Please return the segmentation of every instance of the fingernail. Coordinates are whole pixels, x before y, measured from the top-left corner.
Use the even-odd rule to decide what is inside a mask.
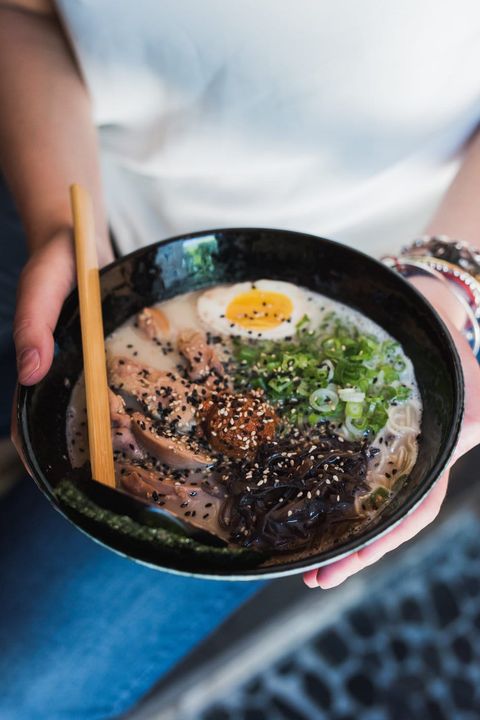
[[[22,351],[18,360],[18,371],[19,381],[23,383],[27,382],[34,372],[38,370],[40,366],[40,357],[38,351],[34,348],[30,348]]]

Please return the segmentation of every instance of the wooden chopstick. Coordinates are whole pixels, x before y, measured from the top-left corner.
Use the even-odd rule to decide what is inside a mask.
[[[98,262],[95,239],[93,211],[92,201],[87,190],[78,184],[73,184],[70,188],[70,194],[73,218],[78,289],[82,338],[90,458],[93,478],[104,485],[115,487],[115,481],[105,353]]]

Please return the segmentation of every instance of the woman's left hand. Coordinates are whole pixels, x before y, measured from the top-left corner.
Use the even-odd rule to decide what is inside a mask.
[[[439,512],[447,491],[450,468],[458,458],[480,443],[480,367],[466,340],[453,324],[457,321],[451,311],[455,306],[455,302],[449,303],[448,290],[437,282],[419,279],[413,282],[437,310],[446,324],[454,340],[461,359],[465,383],[465,411],[461,434],[457,446],[446,470],[416,510],[407,517],[386,535],[363,548],[340,560],[322,568],[310,571],[304,574],[304,583],[311,588],[320,587],[327,589],[337,586],[350,576],[375,562],[392,550],[413,537],[433,521]]]

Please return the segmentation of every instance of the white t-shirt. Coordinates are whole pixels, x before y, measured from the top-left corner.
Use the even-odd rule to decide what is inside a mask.
[[[310,232],[351,244],[376,255],[391,251],[420,231],[457,170],[461,148],[480,120],[480,3],[476,0],[361,0],[73,0],[60,0],[59,5],[93,99],[94,118],[100,130],[104,182],[111,225],[123,253],[170,235],[210,228],[241,226],[278,227]]]

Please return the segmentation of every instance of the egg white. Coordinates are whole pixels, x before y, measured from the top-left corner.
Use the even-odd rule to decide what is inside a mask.
[[[294,334],[296,325],[306,313],[315,325],[320,319],[320,312],[317,304],[307,298],[312,297],[312,293],[291,283],[275,280],[262,280],[253,282],[246,282],[229,285],[217,286],[208,290],[201,294],[197,301],[197,309],[201,322],[208,331],[223,335],[233,335],[251,338],[264,339],[280,339]],[[237,324],[233,324],[228,318],[224,317],[230,303],[236,296],[249,292],[254,285],[258,290],[280,293],[288,297],[292,304],[293,308],[290,322],[284,321],[274,328],[266,329],[259,331],[255,329],[250,330]]]

